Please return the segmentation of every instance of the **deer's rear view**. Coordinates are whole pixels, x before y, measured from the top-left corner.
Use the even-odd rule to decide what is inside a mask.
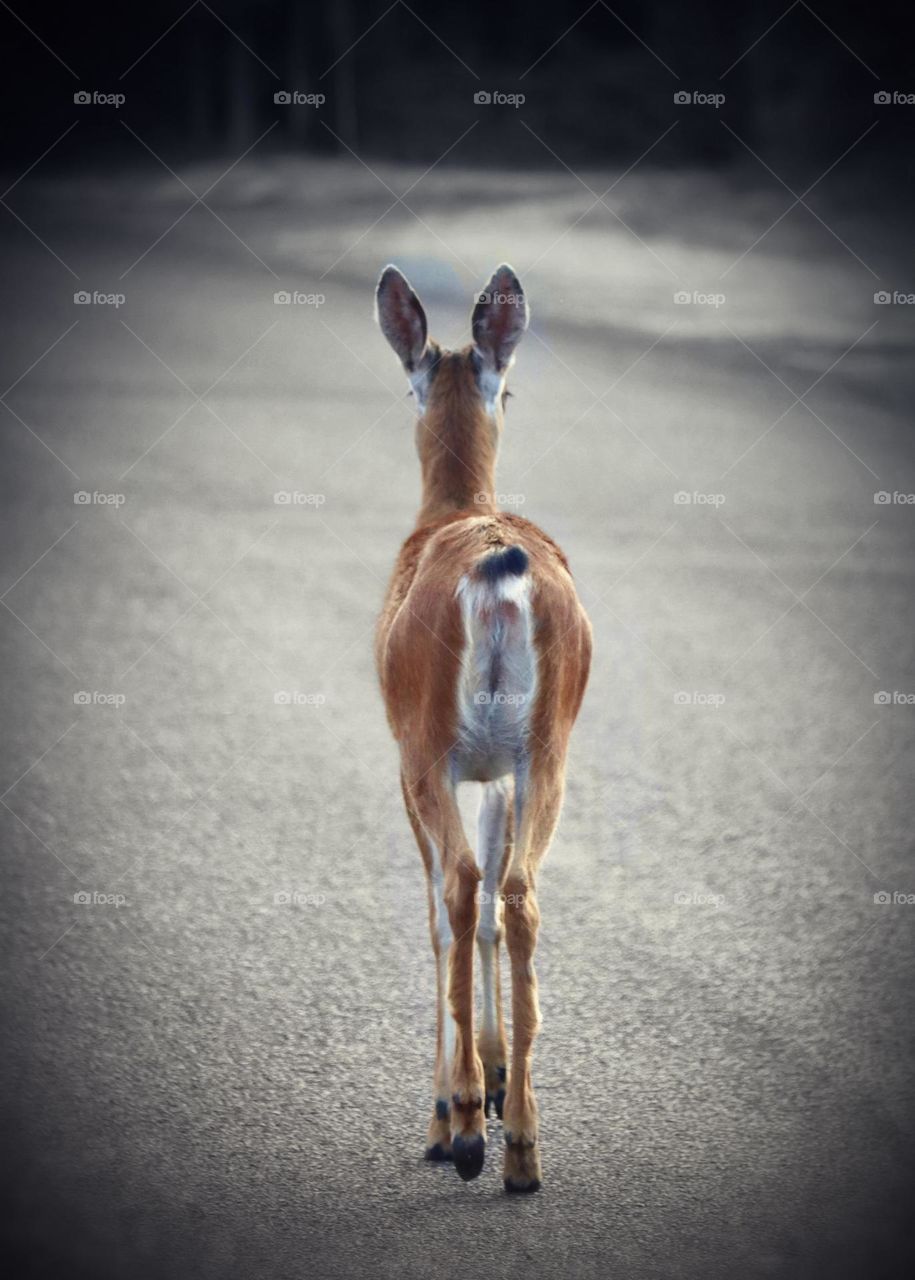
[[[531,1080],[531,1053],[539,1018],[533,958],[539,920],[535,878],[560,816],[569,736],[584,693],[590,663],[591,631],[561,549],[535,525],[494,506],[496,457],[503,424],[505,378],[528,319],[527,301],[511,268],[500,266],[472,310],[472,345],[448,352],[429,339],[424,309],[404,276],[391,265],[381,274],[376,297],[380,325],[409,378],[419,414],[416,438],[422,473],[422,503],[415,530],[401,549],[378,628],[375,654],[389,721],[400,746],[403,795],[427,875],[432,946],[437,960],[438,1002],[434,1106],[426,1154],[432,1160],[452,1160],[465,1181],[480,1174],[485,1153],[485,1117],[493,1105],[505,1128],[504,1185],[510,1191],[536,1191],[541,1184],[537,1108]],[[463,780],[483,783],[476,855],[461,823],[455,788]],[[500,989],[499,950],[503,929],[510,961],[513,1035],[510,1071]],[[478,1036],[474,1036],[474,943],[481,959],[483,1006]]]

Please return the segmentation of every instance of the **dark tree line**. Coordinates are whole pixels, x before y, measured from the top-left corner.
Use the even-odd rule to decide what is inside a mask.
[[[721,163],[740,150],[720,119],[771,158],[802,156],[814,138],[818,156],[833,136],[838,150],[874,113],[873,92],[908,88],[909,7],[896,0],[822,8],[833,34],[801,4],[758,39],[786,8],[783,0],[745,7],[726,0],[650,3],[646,0],[613,0],[614,16],[599,4],[575,25],[588,0],[543,7],[512,0],[466,6],[435,0],[413,0],[386,13],[391,0],[206,0],[185,13],[187,0],[158,0],[130,9],[102,0],[88,7],[33,4],[23,16],[58,59],[5,10],[0,10],[6,56],[2,84],[9,161],[29,157],[74,117],[73,91],[124,92],[120,117],[152,144],[173,154],[239,153],[273,123],[266,147],[331,152],[351,147],[360,154],[431,162],[473,122],[479,125],[461,157],[470,162],[526,165],[551,162],[541,143],[519,126],[519,118],[571,163],[629,160],[676,119],[677,140],[658,150],[657,161]],[[102,109],[81,113],[79,122],[100,155],[127,146]],[[723,107],[675,112],[672,94],[678,90],[725,94]],[[881,120],[884,146],[910,140],[911,127],[902,108]],[[479,90],[526,95],[523,108],[495,105],[483,112],[473,99]],[[273,102],[279,90],[326,96],[321,107]]]

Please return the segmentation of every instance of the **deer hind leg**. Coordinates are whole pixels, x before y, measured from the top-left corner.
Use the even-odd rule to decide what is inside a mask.
[[[450,1161],[452,1157],[450,1122],[450,1076],[448,1064],[453,1053],[455,1038],[454,1022],[447,1004],[447,965],[452,933],[450,923],[443,899],[443,876],[437,855],[411,804],[403,776],[401,782],[407,814],[423,861],[427,881],[430,933],[436,969],[437,1000],[436,1005],[436,1038],[433,1109],[428,1129],[425,1159],[432,1161]]]
[[[483,1004],[478,1049],[483,1064],[486,1091],[485,1114],[494,1106],[497,1118],[502,1119],[507,1077],[507,1042],[503,1014],[500,969],[500,944],[502,937],[501,885],[510,856],[513,825],[513,786],[510,778],[484,784],[478,822],[478,857],[483,874],[477,943],[481,964]]]
[[[540,1024],[536,977],[533,961],[540,918],[536,895],[536,871],[550,844],[561,810],[563,786],[563,765],[553,758],[530,771],[528,778],[517,777],[516,816],[518,835],[503,887],[506,940],[510,961],[512,993],[512,1048],[511,1069],[504,1109],[504,1187],[508,1192],[534,1192],[540,1188],[542,1176],[539,1148],[539,1120],[531,1076],[532,1044]]]
[[[461,1177],[469,1181],[481,1172],[485,1155],[484,1084],[483,1066],[474,1041],[473,960],[479,909],[478,890],[480,876],[462,824],[453,788],[442,772],[420,773],[416,782],[407,781],[408,807],[415,813],[431,846],[433,872],[431,879],[437,926],[439,981],[443,991],[440,1039],[441,1046],[437,1088],[448,1089],[443,1098],[447,1103],[452,1158]],[[441,1094],[437,1093],[435,1121],[446,1119]]]

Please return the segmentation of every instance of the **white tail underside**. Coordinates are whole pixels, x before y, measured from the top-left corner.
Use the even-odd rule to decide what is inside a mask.
[[[537,684],[537,666],[533,635],[530,573],[489,581],[466,576],[460,581],[457,594],[461,604],[465,636],[458,690],[459,743],[455,756],[458,779],[488,781],[513,772],[526,751],[528,727]]]

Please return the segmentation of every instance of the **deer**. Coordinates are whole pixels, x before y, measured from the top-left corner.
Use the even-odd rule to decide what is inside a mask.
[[[529,323],[528,303],[514,270],[503,263],[474,302],[470,344],[452,352],[429,338],[425,310],[405,276],[393,264],[384,268],[376,288],[376,319],[405,372],[417,411],[415,439],[421,470],[421,502],[414,530],[400,549],[376,630],[375,659],[388,721],[399,747],[402,795],[426,874],[430,931],[437,983],[434,1103],[424,1156],[431,1161],[451,1161],[464,1182],[478,1177],[484,1165],[487,1121],[494,1107],[505,1138],[503,1184],[507,1192],[535,1192],[542,1186],[538,1109],[532,1082],[532,1044],[541,1024],[534,959],[540,920],[536,891],[538,869],[552,841],[562,805],[568,744],[589,677],[592,631],[561,548],[533,522],[497,508],[495,470],[515,349]],[[463,782],[482,783],[476,851],[464,831],[456,789]],[[512,1037],[510,1070],[501,990],[500,947],[504,937],[510,968]],[[474,951],[479,953],[482,999],[479,1035],[474,1034]]]

